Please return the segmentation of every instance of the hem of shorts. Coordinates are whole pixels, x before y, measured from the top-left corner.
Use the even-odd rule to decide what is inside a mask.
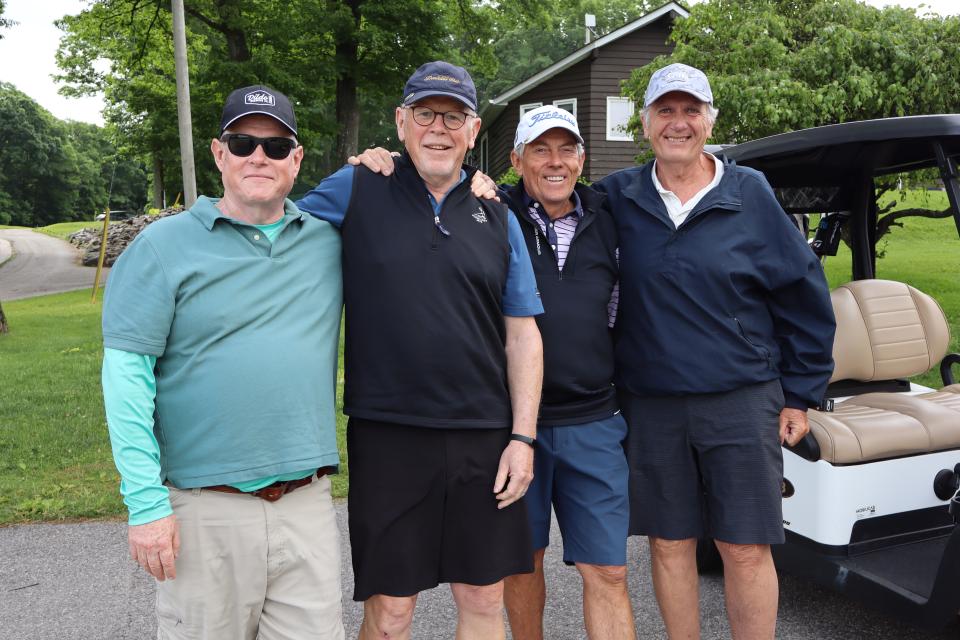
[[[785,542],[785,535],[772,533],[767,535],[736,535],[714,534],[707,532],[700,532],[687,535],[668,532],[654,531],[630,528],[628,536],[643,536],[659,538],[666,540],[679,540],[709,538],[732,544],[745,545],[766,545],[781,544]]]
[[[627,562],[626,554],[625,553],[621,561],[617,562],[596,561],[595,559],[588,560],[576,558],[570,558],[564,554],[563,559],[564,563],[571,566],[577,564],[577,563],[582,564],[598,566],[626,566]]]
[[[764,545],[783,544],[785,541],[785,535],[781,532],[778,534],[771,533],[768,535],[745,535],[739,536],[719,534],[711,534],[710,537],[725,543],[741,545]]]
[[[487,586],[492,585],[511,575],[524,574],[530,574],[534,572],[531,555],[531,562],[520,568],[507,569],[500,572],[495,572],[484,577],[467,580],[459,577],[447,576],[442,576],[435,580],[428,580],[414,590],[394,590],[389,593],[384,590],[365,592],[360,592],[355,589],[352,599],[356,602],[363,602],[376,595],[383,595],[391,597],[410,597],[434,588],[442,584],[451,584],[460,583],[475,586]]]

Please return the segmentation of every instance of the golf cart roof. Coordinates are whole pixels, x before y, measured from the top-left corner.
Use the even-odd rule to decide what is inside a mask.
[[[947,157],[960,156],[960,114],[942,114],[892,118],[851,122],[806,129],[767,137],[723,148],[722,153],[743,165],[761,170],[774,187],[841,185],[849,183],[850,179],[864,174],[874,176],[939,166],[934,143],[938,141]]]

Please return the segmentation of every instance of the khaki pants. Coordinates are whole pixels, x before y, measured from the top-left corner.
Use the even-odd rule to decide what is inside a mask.
[[[170,500],[180,528],[181,549],[176,561],[177,579],[157,583],[158,639],[260,640],[341,639],[345,636],[342,624],[339,541],[328,477],[322,477],[272,503],[253,496],[208,491],[170,489]]]

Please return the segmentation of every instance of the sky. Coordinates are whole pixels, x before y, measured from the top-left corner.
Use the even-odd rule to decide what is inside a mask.
[[[57,72],[55,56],[61,33],[52,22],[65,15],[77,14],[89,4],[91,0],[6,0],[5,17],[19,22],[14,27],[4,30],[0,42],[0,81],[11,83],[35,100],[60,119],[71,119],[103,125],[101,112],[103,105],[102,95],[86,98],[67,98],[58,94],[59,85],[50,77]],[[960,15],[960,1],[952,0],[867,0],[868,5],[883,6],[891,4],[917,8],[922,4],[930,11],[944,15]]]

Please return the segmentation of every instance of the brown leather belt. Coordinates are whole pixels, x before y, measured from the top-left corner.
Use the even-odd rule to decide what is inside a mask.
[[[201,489],[226,493],[243,494],[257,497],[270,502],[275,502],[285,495],[312,482],[314,476],[312,475],[300,479],[287,481],[279,481],[252,492],[245,492],[228,485],[220,485],[204,487]],[[317,470],[316,477],[319,478],[335,471],[335,467],[324,467]]]

